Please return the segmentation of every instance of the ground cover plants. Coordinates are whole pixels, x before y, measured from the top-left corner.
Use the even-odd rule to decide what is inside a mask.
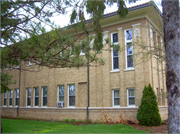
[[[80,125],[76,125],[65,123],[58,122],[52,121],[40,121],[30,120],[26,120],[18,119],[20,120],[14,119],[9,119],[1,118],[2,126],[2,132],[5,133],[147,133],[141,130],[136,130],[132,127],[124,124],[115,124],[111,125],[107,124],[92,124]]]

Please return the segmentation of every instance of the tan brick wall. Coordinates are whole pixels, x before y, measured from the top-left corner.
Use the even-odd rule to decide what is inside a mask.
[[[43,108],[19,108],[19,117],[33,118],[38,119],[59,120],[68,119],[85,120],[87,116],[87,113],[86,108]],[[90,108],[89,111],[89,119],[94,120],[92,121],[98,120],[100,121],[101,120],[103,121],[104,114],[106,115],[106,119],[108,120],[110,119],[114,121],[120,121],[120,117],[119,117],[122,113],[122,117],[124,120],[128,120],[137,121],[136,117],[137,113],[137,108]],[[17,108],[11,107],[13,108],[4,108],[3,106],[1,116],[9,116],[16,117],[17,113]],[[159,107],[160,114],[162,119],[163,120],[167,119],[167,107]]]

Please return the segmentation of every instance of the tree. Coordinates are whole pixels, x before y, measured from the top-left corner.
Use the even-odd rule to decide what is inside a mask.
[[[161,118],[159,112],[158,105],[156,100],[157,98],[155,94],[153,89],[150,84],[146,87],[145,85],[143,92],[143,95],[141,101],[141,105],[139,107],[137,115],[137,119],[141,125],[148,126],[157,126],[161,125]]]
[[[169,1],[163,0],[162,3],[163,9],[164,29],[164,37],[166,56],[166,62],[167,70],[166,79],[166,83],[168,94],[168,132],[171,133],[180,133],[180,110],[179,112],[180,106],[180,58],[180,32],[179,22],[180,22],[179,17],[180,19],[179,1],[177,0]]]
[[[41,67],[45,66],[51,68],[77,67],[86,66],[87,64],[87,59],[80,56],[81,49],[87,54],[90,50],[89,57],[89,64],[95,62],[95,66],[104,64],[104,60],[96,57],[101,51],[103,47],[102,43],[103,39],[102,29],[100,24],[100,20],[102,19],[105,8],[105,4],[111,5],[114,3],[118,3],[118,13],[121,17],[125,17],[128,12],[124,1],[116,1],[112,0],[102,1],[78,1],[74,0],[70,1],[52,0],[31,1],[27,0],[12,1],[5,0],[1,2],[2,11],[1,14],[2,21],[1,26],[2,35],[1,33],[1,42],[5,47],[1,51],[1,68],[11,67],[13,65],[17,65],[21,64],[21,60],[25,62],[30,60],[37,66]],[[64,29],[54,27],[53,23],[51,23],[49,18],[56,12],[64,14],[66,10],[66,8],[73,6],[73,8],[70,20],[72,25],[76,31],[81,30],[82,34],[75,36],[68,34],[64,34]],[[92,26],[96,35],[95,37],[89,37],[90,41],[94,38],[93,48],[90,48],[87,38],[81,42],[78,42],[82,35],[87,33],[84,31],[87,30]],[[84,15],[87,11],[92,17],[92,22],[87,25],[85,23],[85,19]],[[46,32],[45,27],[40,23],[44,23],[49,25],[54,29],[50,32]],[[22,33],[26,35],[22,37]],[[108,39],[106,39],[107,45],[108,43]],[[136,0],[131,0],[132,3]],[[86,6],[86,12],[84,9]]]

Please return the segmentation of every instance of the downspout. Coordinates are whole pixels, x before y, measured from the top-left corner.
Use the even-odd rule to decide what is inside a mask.
[[[20,60],[19,73],[19,103],[17,109],[17,116],[19,116],[19,112],[20,102],[20,91],[21,79],[21,62]]]
[[[87,42],[88,46],[87,57],[87,95],[88,99],[87,110],[87,115],[86,119],[89,119],[89,34],[87,30],[85,30],[87,34]]]

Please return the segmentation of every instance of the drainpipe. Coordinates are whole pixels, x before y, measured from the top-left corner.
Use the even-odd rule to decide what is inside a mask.
[[[20,102],[20,90],[21,78],[21,62],[20,60],[19,73],[19,103],[17,109],[17,116],[19,116],[19,112]]]
[[[89,48],[88,46],[87,57],[87,94],[88,100],[87,111],[87,115],[86,119],[89,119],[89,108],[88,110],[89,106]],[[85,30],[87,34],[87,38],[88,42],[87,44],[89,45],[89,34],[87,30]]]

